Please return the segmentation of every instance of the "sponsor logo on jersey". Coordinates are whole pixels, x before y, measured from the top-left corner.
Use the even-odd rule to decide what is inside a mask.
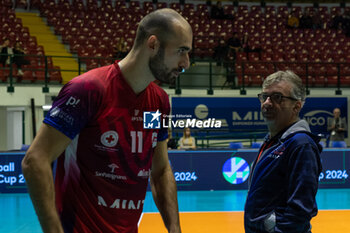
[[[139,109],[135,109],[134,112],[134,116],[131,117],[131,120],[134,121],[143,121],[143,120],[142,116],[138,116],[140,111]]]
[[[116,174],[116,169],[120,168],[119,167],[117,164],[113,163],[111,164],[108,165],[108,166],[110,169],[110,173],[106,172],[103,172],[95,171],[95,176],[102,177],[110,179],[114,181],[115,180],[127,180],[127,177],[125,176],[120,175]]]
[[[119,138],[117,132],[115,131],[108,131],[104,133],[103,133],[101,137],[101,142],[104,146],[109,147],[115,147],[113,146],[117,145],[118,139]]]
[[[107,166],[110,168],[111,168],[111,173],[114,173],[115,169],[118,168],[119,168],[119,166],[113,163]]]
[[[144,204],[144,200],[132,200],[120,199],[116,199],[111,203],[107,203],[102,196],[97,196],[97,199],[98,205],[103,206],[108,208],[117,209],[135,210],[139,210],[142,209]]]
[[[150,169],[146,171],[147,170],[143,169],[141,170],[140,170],[137,176],[144,178],[148,178],[150,174]]]
[[[62,120],[66,123],[72,126],[74,122],[74,118],[69,114],[65,112],[59,108],[58,107],[54,107],[50,112],[50,116],[54,118],[58,118]]]
[[[95,176],[100,177],[108,178],[114,181],[115,180],[127,180],[127,177],[125,176],[123,176],[115,174],[103,172],[100,172],[96,171],[95,174]]]
[[[81,99],[77,99],[71,96],[67,101],[66,104],[67,106],[70,105],[74,107],[75,107],[79,104],[80,100]]]
[[[96,144],[94,145],[97,150],[107,152],[116,152],[120,150],[117,148],[105,147],[107,146],[99,145]]]
[[[52,117],[56,117],[60,112],[60,109],[57,107],[56,107],[52,109],[50,113],[51,118]]]
[[[147,111],[143,112],[143,123],[144,129],[160,129],[161,125],[161,121],[160,118],[161,114],[158,109],[156,112],[152,111]]]

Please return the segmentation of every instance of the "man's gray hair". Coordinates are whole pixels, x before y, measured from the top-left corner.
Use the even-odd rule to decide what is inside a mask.
[[[262,85],[263,89],[267,88],[268,87],[274,83],[278,83],[282,81],[285,81],[291,83],[293,87],[292,88],[291,93],[292,97],[293,97],[304,102],[306,97],[306,93],[305,88],[300,77],[293,72],[289,70],[285,71],[278,71],[268,76],[264,81]]]

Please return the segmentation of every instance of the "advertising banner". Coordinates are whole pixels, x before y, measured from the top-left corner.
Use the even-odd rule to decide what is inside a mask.
[[[176,181],[178,186],[178,190],[236,190],[248,188],[248,178],[251,172],[251,166],[257,154],[257,150],[223,151],[170,151],[169,156]],[[321,158],[323,169],[319,177],[319,188],[350,188],[350,179],[348,175],[350,172],[350,150],[346,149],[327,149],[321,153]]]
[[[251,172],[251,165],[257,153],[257,149],[246,149],[233,151],[228,150],[212,151],[169,151],[169,158],[177,184],[178,190],[239,190],[248,188],[248,178]],[[350,149],[326,149],[321,153],[321,158],[323,169],[319,177],[319,188],[350,188],[350,179],[348,176],[350,172]],[[27,190],[21,167],[21,162],[25,153],[0,153],[0,193],[25,193]]]
[[[215,129],[219,129],[222,131],[241,132],[243,138],[244,136],[244,132],[267,132],[267,128],[260,110],[260,103],[257,97],[231,97],[209,97],[205,98],[201,97],[172,97],[172,113],[173,121],[191,119],[195,119],[214,122],[218,120],[221,121],[220,127],[211,127],[215,133]],[[312,132],[316,134],[321,134],[328,135],[327,128],[327,119],[333,117],[333,109],[336,107],[340,108],[342,117],[348,120],[347,98],[345,97],[320,98],[312,97],[308,97],[300,113],[300,117],[305,119],[309,124]],[[198,127],[191,127],[194,128],[201,129]]]
[[[0,153],[0,193],[23,193],[27,192],[27,190],[24,177],[22,173],[21,163],[25,153],[21,153],[15,152],[13,153]]]

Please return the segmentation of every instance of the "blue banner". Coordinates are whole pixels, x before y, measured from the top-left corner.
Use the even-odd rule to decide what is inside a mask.
[[[169,156],[178,188],[178,190],[236,190],[248,188],[248,178],[251,172],[251,166],[257,154],[258,150],[240,150],[236,151],[170,151]],[[321,153],[321,158],[323,169],[319,177],[319,188],[350,188],[350,179],[348,175],[350,172],[350,150],[334,149],[327,149]]]
[[[178,190],[239,190],[248,188],[248,178],[251,172],[251,165],[256,156],[258,151],[254,149],[245,150],[225,151],[169,151],[169,158],[177,184]],[[350,149],[326,149],[321,153],[321,158],[323,169],[319,179],[319,188],[350,188],[350,179],[348,175],[350,172]],[[27,190],[21,167],[21,162],[25,153],[0,153],[0,193],[22,193],[27,192]]]
[[[22,173],[21,164],[21,162],[24,156],[24,153],[21,153],[15,152],[13,153],[0,153],[0,193],[23,193],[27,192],[27,190],[24,177]]]
[[[200,120],[214,119],[219,120],[222,122],[220,130],[224,131],[241,132],[243,137],[245,132],[267,132],[267,128],[260,110],[260,103],[257,97],[231,97],[233,98],[226,97],[220,98],[222,97],[172,97],[172,112],[173,120],[179,120],[188,118],[192,118]],[[347,98],[343,97],[324,98],[308,97],[300,113],[300,117],[305,119],[309,124],[312,132],[316,134],[322,134],[327,135],[327,120],[329,117],[333,117],[333,109],[336,107],[340,108],[341,112],[341,116],[347,118]],[[217,128],[210,128],[214,131]]]

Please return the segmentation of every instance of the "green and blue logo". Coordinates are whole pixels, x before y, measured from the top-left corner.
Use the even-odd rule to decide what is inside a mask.
[[[225,162],[222,169],[223,175],[226,181],[232,184],[240,184],[244,182],[248,179],[250,170],[249,165],[243,158],[237,157],[232,157]]]

